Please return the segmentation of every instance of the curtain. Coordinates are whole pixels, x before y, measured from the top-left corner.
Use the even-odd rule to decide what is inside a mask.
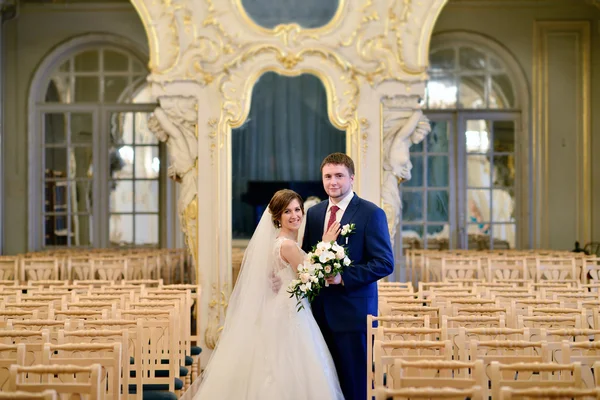
[[[330,123],[327,113],[327,101],[325,89],[322,83],[317,77],[307,74],[291,78],[270,72],[263,75],[254,86],[250,113],[246,122],[243,126],[232,131],[232,192],[233,238],[250,238],[256,225],[256,221],[273,193],[280,188],[287,187],[304,189],[303,196],[311,195],[318,186],[322,192],[320,165],[324,157],[333,152],[345,152],[345,132],[338,130]],[[269,193],[250,193],[248,187],[249,182],[265,183],[262,187]],[[247,202],[251,197],[264,199],[262,204],[258,205]],[[289,186],[289,182],[304,182],[304,185]]]

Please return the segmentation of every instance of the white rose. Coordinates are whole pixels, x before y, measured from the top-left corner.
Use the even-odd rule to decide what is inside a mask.
[[[350,229],[350,228],[349,224],[347,224],[343,226],[341,232],[342,236],[343,236],[347,235]]]
[[[329,251],[325,251],[320,255],[319,260],[321,263],[325,263],[333,259],[334,258],[334,254],[333,253]]]
[[[307,273],[304,273],[300,274],[300,279],[302,282],[303,283],[307,283],[309,281],[310,277],[311,276]]]
[[[321,272],[319,272],[317,276],[319,277],[317,278],[323,278],[324,276],[325,275]]]
[[[317,257],[321,257],[319,256],[326,250],[319,248],[317,248],[315,252],[315,254]]]
[[[307,282],[306,284],[307,290],[311,290],[312,283],[311,282]]]
[[[343,259],[345,257],[345,253],[343,249],[343,248],[339,250],[336,254],[336,258],[339,260]]]
[[[325,273],[331,273],[331,267],[330,265],[326,265],[324,269]]]
[[[318,271],[323,269],[323,267],[320,263],[316,263],[312,266],[314,266],[314,270]]]
[[[328,246],[330,246],[330,243],[326,242],[319,242],[317,245],[317,250],[319,250],[323,251],[328,249]]]
[[[334,263],[334,268],[339,269],[341,267],[340,263]]]
[[[306,259],[310,259],[308,260],[313,259],[311,258],[315,255],[314,254],[313,252],[309,252],[306,256]]]
[[[307,291],[307,287],[306,284],[301,284],[303,285],[299,285],[301,286],[299,287],[301,291],[305,293]]]
[[[338,252],[343,249],[339,244],[335,243],[332,246],[332,251],[337,253]]]
[[[332,248],[332,244],[329,242],[327,242],[326,245],[325,249],[326,248],[328,250],[330,250]]]
[[[351,264],[351,260],[347,257],[345,257],[343,261],[344,266],[349,266]]]
[[[316,276],[312,276],[311,278],[311,282],[313,283],[317,283],[318,282],[318,278]]]

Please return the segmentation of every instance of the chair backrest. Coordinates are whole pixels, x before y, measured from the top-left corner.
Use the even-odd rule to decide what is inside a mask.
[[[25,366],[12,365],[10,369],[10,383],[9,390],[18,391],[38,392],[49,389],[54,390],[59,394],[80,395],[82,399],[97,400],[102,398],[100,390],[101,367],[98,363],[88,367],[84,367],[69,365],[47,365]],[[27,381],[24,376],[28,376]]]

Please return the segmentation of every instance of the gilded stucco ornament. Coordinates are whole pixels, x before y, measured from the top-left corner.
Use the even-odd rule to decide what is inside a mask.
[[[149,41],[151,74],[148,78],[154,95],[162,102],[155,116],[168,136],[167,145],[175,137],[188,146],[195,139],[195,153],[190,145],[184,153],[173,150],[171,175],[186,185],[186,197],[178,202],[183,227],[191,247],[195,249],[200,282],[203,288],[200,311],[205,317],[201,327],[205,333],[203,347],[213,348],[218,338],[232,285],[231,262],[231,129],[242,125],[248,116],[253,86],[262,74],[270,70],[290,77],[306,73],[315,75],[323,82],[327,95],[327,114],[333,125],[346,132],[346,152],[358,162],[354,188],[361,196],[382,205],[395,222],[400,211],[400,202],[391,200],[394,194],[384,182],[410,176],[410,165],[396,160],[408,157],[408,146],[392,143],[399,154],[387,154],[384,150],[384,119],[397,134],[399,121],[390,122],[389,109],[381,104],[387,98],[423,95],[428,61],[429,38],[438,15],[447,0],[339,0],[339,8],[330,22],[321,28],[305,29],[297,24],[283,24],[271,29],[262,28],[252,21],[243,8],[241,0],[132,0],[146,29]],[[175,116],[176,112],[162,100],[179,97],[196,99],[195,115]],[[173,123],[162,122],[161,118],[167,121],[188,121],[175,127],[180,136],[171,134]],[[189,104],[180,106],[186,111],[195,108]],[[209,359],[210,351],[204,351],[203,360]],[[182,161],[175,154],[184,154]],[[396,228],[390,223],[390,231]]]

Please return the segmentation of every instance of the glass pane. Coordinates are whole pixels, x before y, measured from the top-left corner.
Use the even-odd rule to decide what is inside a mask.
[[[159,240],[159,236],[158,215],[135,215],[135,245],[158,245]]]
[[[449,222],[449,191],[427,191],[427,222]]]
[[[474,109],[486,108],[486,80],[485,76],[464,76],[460,78],[459,93],[459,108]]]
[[[514,211],[515,206],[514,195],[511,191],[504,189],[492,189],[493,199],[492,222],[514,222]]]
[[[448,234],[447,225],[428,225],[426,230],[427,238],[427,249],[434,249],[445,250],[449,249],[449,238]]]
[[[135,146],[135,178],[158,178],[160,169],[159,150],[158,146]]]
[[[402,191],[401,195],[402,203],[402,221],[423,221],[423,192],[409,191]]]
[[[411,177],[409,181],[403,183],[402,185],[408,187],[422,187],[424,184],[424,173],[423,156],[419,155],[412,155],[411,153],[410,158],[412,164]]]
[[[499,108],[515,108],[515,96],[510,78],[505,74],[501,75],[493,75],[492,78],[491,85],[490,102],[489,107],[494,109]]]
[[[135,119],[134,123],[135,131],[135,144],[158,144],[158,140],[154,133],[150,131],[147,124],[150,117],[152,113],[143,113],[139,112],[135,114]]]
[[[57,182],[45,182],[45,207],[46,212],[55,213],[63,213],[68,211],[68,183],[65,181],[59,181]]]
[[[130,113],[113,113],[110,118],[111,132],[113,139],[116,143],[132,144],[134,137],[133,133],[134,113],[128,112]]]
[[[71,143],[81,143],[92,144],[93,140],[93,114],[89,113],[71,113]]]
[[[55,176],[59,176],[66,177],[67,163],[67,148],[45,148],[45,169],[51,171]]]
[[[467,155],[467,187],[474,188],[486,188],[492,186],[492,176],[489,156],[484,155]]]
[[[135,181],[135,212],[159,212],[159,181]]]
[[[113,181],[111,186],[110,201],[110,212],[133,212],[133,181]]]
[[[468,47],[463,47],[459,49],[459,60],[460,68],[468,70],[481,70],[486,68],[486,58],[485,54],[475,49]]]
[[[75,95],[74,102],[99,102],[99,82],[100,82],[98,77],[85,77],[79,76],[75,78]]]
[[[70,183],[71,187],[75,189],[75,193],[71,193],[75,199],[71,206],[71,212],[78,213],[76,212],[90,213],[92,212],[93,198],[93,180],[86,180],[84,181],[73,181]]]
[[[46,144],[64,144],[66,141],[66,115],[62,113],[49,113],[44,115],[44,138]]]
[[[339,0],[304,0],[300,2],[296,0],[242,0],[241,2],[246,13],[260,26],[271,29],[281,24],[296,23],[305,28],[314,28],[326,25],[334,16],[338,8]]]
[[[70,103],[74,100],[72,98],[71,83],[72,79],[67,75],[60,75],[56,74],[49,81],[46,92],[45,99],[43,99],[47,102],[55,102]]]
[[[493,139],[494,143],[493,150],[495,152],[515,152],[515,125],[514,121],[493,121]]]
[[[478,223],[482,233],[486,233],[490,229],[486,225],[490,220],[490,190],[467,190],[468,214],[468,223]]]
[[[494,156],[494,185],[504,187],[513,187],[515,183],[515,172],[514,155],[504,155],[502,156]]]
[[[455,49],[451,48],[440,50],[430,53],[430,70],[433,72],[440,72],[446,70],[455,70]]]
[[[128,97],[126,91],[129,85],[129,77],[109,76],[105,76],[104,81],[104,102],[124,102],[126,97]]]
[[[449,121],[431,121],[432,130],[427,137],[427,151],[430,153],[447,153],[449,150]]]
[[[75,72],[90,72],[99,71],[99,54],[98,50],[93,50],[80,53],[75,56],[74,61]]]
[[[133,72],[146,72],[146,68],[145,67],[142,63],[135,59],[132,59],[133,67]]]
[[[112,177],[118,179],[133,178],[134,148],[130,146],[125,145],[112,152],[109,153],[110,169],[110,173]]]
[[[512,249],[516,248],[516,224],[497,224],[492,226],[493,232],[493,245],[494,249]]]
[[[129,245],[133,244],[133,215],[124,214],[126,215],[111,215],[109,222],[109,240],[112,245]]]
[[[412,144],[412,142],[409,143],[411,143],[409,149],[410,153],[420,153],[424,152],[424,145],[425,141],[424,140],[416,144]]]
[[[454,78],[436,78],[430,80],[427,84],[427,96],[428,108],[435,109],[445,109],[456,108],[457,104],[457,87]]]
[[[46,215],[44,218],[44,225],[45,223],[44,231],[45,239],[44,241],[46,246],[65,246],[68,244],[67,239],[67,230],[68,218],[66,214],[60,215]]]
[[[487,127],[487,122],[484,120],[466,120],[466,130],[465,135],[467,152],[472,153],[486,153],[490,147],[490,142],[489,131]]]
[[[93,151],[92,147],[71,147],[69,154],[70,159],[69,162],[69,178],[89,178],[92,176],[93,160]]]
[[[423,248],[423,244],[422,240],[424,228],[423,225],[405,225],[403,224],[401,228],[401,234],[403,246],[414,249],[418,249]]]
[[[503,65],[500,60],[492,56],[490,56],[489,59],[491,69],[498,70],[504,70]]]
[[[449,186],[449,160],[448,156],[442,155],[437,156],[428,156],[427,185],[429,187],[445,187]]]
[[[122,53],[110,50],[104,50],[104,71],[114,71],[127,72],[129,68],[129,57]]]
[[[78,246],[88,246],[92,244],[92,218],[88,215],[71,215],[71,221],[73,236],[71,240],[71,245]]]

